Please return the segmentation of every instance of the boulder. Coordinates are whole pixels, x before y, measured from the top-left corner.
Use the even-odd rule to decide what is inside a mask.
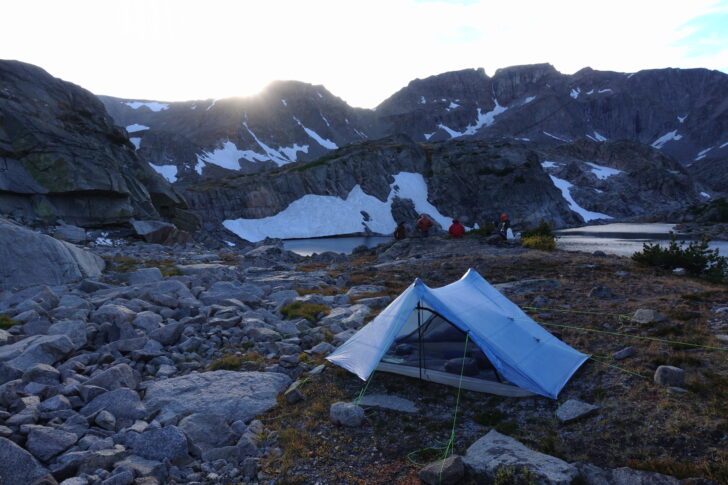
[[[93,376],[84,383],[84,385],[101,387],[109,391],[122,388],[136,389],[139,384],[140,378],[128,364],[119,364],[103,371]]]
[[[284,374],[269,372],[238,372],[221,370],[212,372],[193,374],[151,382],[147,387],[144,403],[150,412],[160,411],[157,419],[161,422],[176,416],[193,413],[201,413],[222,415],[228,421],[242,420],[246,421],[274,406],[278,395],[290,384],[291,379]]]
[[[659,385],[670,387],[682,387],[685,383],[685,371],[680,368],[672,366],[661,365],[656,369],[654,376],[654,382]]]
[[[136,455],[132,455],[114,464],[115,469],[124,469],[133,471],[137,476],[144,477],[153,477],[157,479],[159,483],[165,483],[167,476],[167,467],[161,462],[153,460],[148,460]]]
[[[382,394],[367,394],[361,398],[358,404],[361,406],[369,406],[401,412],[412,413],[418,413],[419,411],[414,402],[407,399],[392,395]]]
[[[662,322],[667,320],[667,317],[654,310],[648,309],[639,309],[632,315],[632,320],[638,323],[645,324]]]
[[[81,409],[80,413],[85,416],[90,416],[99,411],[106,410],[113,414],[117,420],[121,419],[132,422],[137,419],[142,419],[147,415],[147,411],[138,394],[133,390],[126,388],[120,388],[113,391],[107,392],[97,396]]]
[[[326,326],[337,324],[346,329],[357,329],[362,326],[364,319],[370,314],[370,307],[363,304],[356,304],[350,306],[333,308],[328,315],[327,315],[319,321],[319,325]]]
[[[427,465],[418,472],[418,476],[422,482],[428,485],[456,485],[464,476],[465,470],[462,457],[458,455],[454,455],[445,459],[434,462]]]
[[[60,372],[55,368],[46,364],[35,364],[27,369],[23,375],[22,382],[34,382],[51,386],[58,385],[60,381]]]
[[[595,412],[600,407],[574,399],[570,399],[560,405],[556,412],[557,419],[563,423],[567,423],[589,415]]]
[[[159,281],[163,280],[163,276],[159,268],[154,267],[150,268],[143,268],[136,271],[130,274],[128,281],[130,285],[137,285],[150,283]]]
[[[614,359],[617,360],[623,360],[631,357],[635,355],[636,352],[633,346],[628,346],[624,348],[613,354]]]
[[[464,457],[465,466],[476,476],[490,480],[494,480],[497,470],[502,467],[514,467],[517,471],[525,467],[536,476],[538,482],[553,485],[569,485],[579,472],[576,467],[560,459],[531,450],[519,442],[492,429],[489,433],[479,439],[468,448]]]
[[[3,346],[0,350],[0,362],[5,361],[13,367],[25,371],[32,366],[39,363],[52,365],[75,349],[71,340],[66,335],[36,335],[24,339],[9,345]]]
[[[156,244],[170,245],[175,244],[184,244],[190,240],[190,235],[185,231],[181,231],[173,224],[160,221],[146,220],[136,220],[131,223],[137,236],[141,237],[145,241],[149,243]]]
[[[353,299],[356,299],[375,294],[379,293],[386,292],[386,287],[378,285],[358,285],[350,288],[346,293],[346,295]]]
[[[134,439],[131,447],[134,454],[150,460],[156,460],[160,461],[167,460],[174,462],[188,458],[188,447],[187,440],[184,433],[175,426],[168,426],[163,428],[147,430],[142,433]]]
[[[49,427],[38,426],[31,429],[27,440],[26,447],[31,453],[42,461],[47,462],[55,456],[61,453],[76,443],[79,437],[75,434],[58,429]]]
[[[98,277],[105,266],[103,259],[90,252],[81,249],[73,245],[42,234],[39,234],[0,217],[0,290],[27,287],[37,284],[62,285],[89,277]]]
[[[224,416],[216,414],[195,413],[184,418],[180,421],[178,427],[187,437],[192,444],[202,450],[224,446],[232,443],[234,435],[232,430],[227,424]]]
[[[264,296],[266,291],[260,286],[248,283],[242,283],[238,281],[218,281],[211,286],[208,290],[200,294],[199,298],[205,305],[212,305],[226,299],[236,299],[246,304],[259,304]]]
[[[87,242],[87,235],[84,228],[72,225],[62,224],[57,226],[53,233],[53,237],[74,244],[82,244]]]
[[[70,339],[75,349],[81,349],[87,344],[87,324],[81,320],[63,320],[50,326],[48,330],[48,335],[65,335]]]
[[[0,437],[0,483],[5,484],[30,484],[49,473],[31,454],[13,442],[5,438]]]
[[[149,336],[163,345],[174,345],[179,339],[184,329],[184,323],[176,322],[178,323],[173,323],[157,328],[151,332]]]
[[[330,410],[330,418],[333,424],[337,425],[341,425],[349,427],[360,427],[364,418],[364,409],[355,404],[346,402],[336,402],[331,405]]]

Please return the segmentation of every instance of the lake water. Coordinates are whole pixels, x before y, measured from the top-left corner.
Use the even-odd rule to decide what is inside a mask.
[[[658,242],[666,246],[670,240],[670,234],[675,224],[663,223],[615,223],[611,224],[588,226],[557,231],[557,248],[570,251],[593,252],[597,250],[610,254],[629,257],[634,253],[641,250],[645,242],[654,243]],[[284,248],[304,256],[329,251],[346,254],[350,254],[355,247],[363,244],[370,248],[393,239],[387,236],[353,236],[351,237],[334,237],[284,240]],[[710,243],[710,248],[718,248],[722,256],[728,256],[728,241],[714,241]]]
[[[645,242],[656,243],[667,246],[671,238],[670,231],[673,231],[674,224],[664,223],[616,223],[610,224],[568,229],[556,231],[557,237],[557,247],[564,250],[573,251],[592,252],[600,250],[608,254],[623,256],[630,256],[636,252],[641,251]],[[709,247],[719,249],[721,255],[728,256],[728,241],[712,241]],[[686,239],[677,234],[679,240]]]

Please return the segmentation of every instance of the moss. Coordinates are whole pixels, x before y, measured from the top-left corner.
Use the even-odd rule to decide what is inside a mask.
[[[281,308],[281,312],[286,319],[303,318],[311,322],[316,322],[322,313],[326,315],[330,313],[330,308],[325,305],[296,301]]]
[[[20,324],[20,323],[15,321],[8,317],[4,315],[0,315],[0,329],[7,329]]]

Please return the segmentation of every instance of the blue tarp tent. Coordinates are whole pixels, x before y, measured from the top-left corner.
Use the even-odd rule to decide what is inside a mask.
[[[326,358],[366,380],[376,368],[444,383],[457,385],[465,380],[464,388],[520,397],[534,393],[556,399],[559,392],[575,372],[590,357],[571,347],[549,333],[486,281],[471,268],[460,280],[441,288],[431,289],[418,279],[376,317]],[[452,374],[461,374],[461,367],[447,371],[448,361],[458,356],[463,357],[464,342],[469,342],[473,350],[466,351],[472,362],[483,363],[476,375],[464,377]],[[487,378],[489,369],[493,378]]]

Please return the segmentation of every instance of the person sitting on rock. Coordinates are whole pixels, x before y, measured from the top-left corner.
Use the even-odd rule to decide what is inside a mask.
[[[394,232],[394,236],[395,240],[402,240],[406,238],[406,231],[405,227],[404,222],[400,222]]]
[[[503,213],[500,217],[500,223],[498,229],[498,233],[505,241],[507,238],[507,233],[510,226],[510,221],[507,214]]]
[[[452,238],[462,238],[465,232],[465,227],[460,223],[458,219],[453,219],[452,223],[448,231]]]
[[[421,214],[416,222],[416,226],[418,230],[422,233],[423,237],[427,237],[429,229],[433,226],[433,222],[427,214]]]

